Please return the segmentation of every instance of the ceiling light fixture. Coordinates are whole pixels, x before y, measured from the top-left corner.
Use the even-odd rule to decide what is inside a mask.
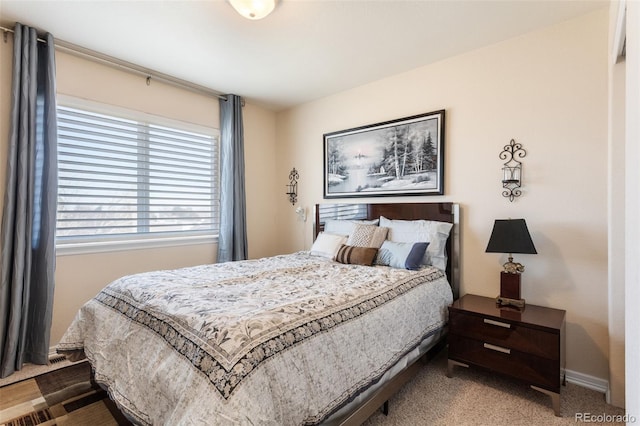
[[[278,0],[228,0],[232,6],[239,14],[248,19],[257,20],[264,18],[270,14],[275,8]]]

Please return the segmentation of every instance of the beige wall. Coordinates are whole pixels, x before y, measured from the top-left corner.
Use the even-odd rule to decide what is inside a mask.
[[[609,127],[608,160],[608,268],[609,310],[608,314],[609,350],[609,402],[620,407],[625,407],[625,273],[625,257],[619,254],[624,253],[625,241],[625,81],[625,58],[618,58],[616,47],[616,30],[620,8],[620,2],[614,1],[610,3],[609,15],[609,53],[608,64],[610,68],[609,77]]]
[[[256,258],[281,254],[277,246],[277,205],[273,199],[283,198],[285,181],[279,180],[275,172],[276,140],[275,113],[247,103],[243,111],[245,143],[245,184],[247,199],[247,225],[249,257]]]
[[[606,8],[583,17],[347,91],[278,114],[277,129],[278,146],[277,169],[284,179],[284,171],[295,165],[300,171],[300,204],[308,207],[322,200],[322,137],[325,133],[441,109],[446,109],[445,197],[412,197],[412,201],[453,201],[461,204],[462,215],[461,291],[494,297],[498,294],[499,271],[507,256],[484,253],[494,219],[522,217],[526,219],[539,255],[515,255],[527,267],[523,277],[523,296],[528,302],[567,310],[567,368],[597,378],[608,379],[607,286],[607,59],[608,13]],[[511,203],[501,195],[501,161],[497,156],[512,137],[529,152],[525,159],[523,196]],[[308,222],[304,233],[292,233],[281,245],[281,250],[292,250],[308,244],[312,224]],[[283,236],[294,222],[292,207],[283,201],[279,203],[281,214],[292,219],[280,228]]]
[[[198,94],[154,81],[147,87],[146,78],[57,51],[57,93],[91,100],[212,127],[219,128],[219,114],[218,99]],[[55,344],[60,338],[80,307],[111,281],[124,275],[150,270],[174,268],[213,262],[216,256],[216,244],[199,244],[195,245],[122,251],[116,252],[58,256],[57,262],[51,345]],[[274,238],[275,207],[269,203],[269,196],[274,193],[275,187],[273,167],[275,151],[275,113],[248,103],[243,110],[245,126],[245,161],[249,172],[246,179],[247,193],[247,210],[249,256],[253,258],[276,254],[271,243]],[[1,64],[0,95],[0,163],[2,167],[0,187],[4,187],[7,139],[9,115],[10,71],[12,43],[0,43]]]
[[[640,322],[640,310],[637,306],[640,302],[640,236],[640,170],[638,166],[640,162],[640,97],[640,19],[640,2],[628,0],[627,5],[627,43],[626,74],[628,78],[625,85],[626,138],[625,147],[625,234],[625,294],[627,310],[625,319],[626,339],[625,353],[626,365],[626,388],[625,393],[627,414],[637,420],[640,416],[640,334],[637,329]]]

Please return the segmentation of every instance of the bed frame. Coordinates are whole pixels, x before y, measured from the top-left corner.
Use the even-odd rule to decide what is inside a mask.
[[[314,238],[323,230],[326,220],[333,219],[373,220],[383,216],[389,219],[408,220],[424,219],[452,223],[453,227],[446,245],[447,257],[447,264],[446,273],[455,299],[459,298],[459,205],[447,202],[440,203],[380,203],[358,204],[316,204],[314,210]],[[415,376],[424,363],[428,361],[446,345],[446,339],[441,339],[430,351],[407,367],[358,406],[339,424],[343,426],[356,426],[361,424],[382,406],[384,414],[388,413],[388,401],[401,387]]]

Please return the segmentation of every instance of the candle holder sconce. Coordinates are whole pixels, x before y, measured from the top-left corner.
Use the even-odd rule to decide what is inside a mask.
[[[297,182],[299,178],[298,172],[294,167],[291,171],[289,175],[289,183],[290,184],[286,185],[287,189],[286,195],[289,195],[289,200],[294,206],[297,201]]]
[[[508,198],[511,202],[517,197],[521,195],[521,190],[519,189],[522,184],[522,162],[517,160],[516,158],[523,158],[526,156],[526,152],[520,143],[516,143],[514,139],[512,139],[509,144],[504,146],[503,150],[498,157],[503,160],[506,160],[502,168],[503,174],[502,182],[504,190],[502,193],[503,196]]]

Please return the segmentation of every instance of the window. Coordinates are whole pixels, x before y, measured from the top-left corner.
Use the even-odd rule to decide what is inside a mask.
[[[69,100],[58,104],[58,170],[59,174],[56,240],[58,249],[73,246],[102,246],[115,243],[174,241],[201,236],[217,236],[219,222],[218,147],[217,130],[125,110]]]

